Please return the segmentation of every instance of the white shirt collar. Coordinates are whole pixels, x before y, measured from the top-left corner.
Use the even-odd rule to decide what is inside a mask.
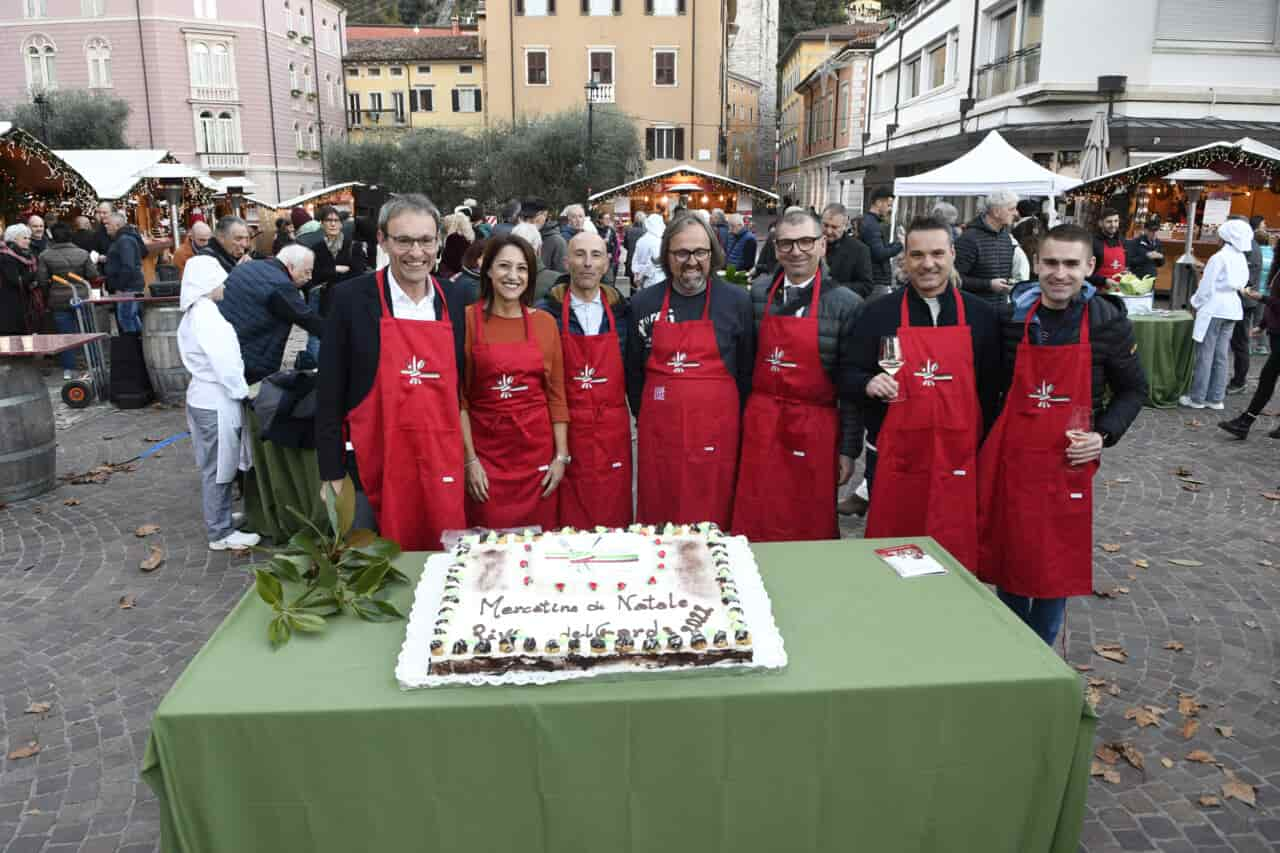
[[[584,300],[578,297],[576,292],[570,285],[569,290],[571,306],[601,305],[602,293],[601,289],[597,287],[595,299],[591,300]]]
[[[817,275],[812,276],[802,283],[796,284],[787,279],[784,273],[783,288],[803,288],[807,287],[813,283]]]
[[[393,304],[396,303],[417,308],[421,303],[414,302],[402,289],[399,285],[390,266],[386,266],[386,276]],[[433,306],[434,298],[434,288],[431,277],[428,277],[426,294],[423,301]]]

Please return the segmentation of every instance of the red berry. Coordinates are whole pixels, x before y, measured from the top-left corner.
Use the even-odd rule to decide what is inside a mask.
[[[618,590],[623,590],[626,586],[625,582],[618,582],[617,587]]]
[[[594,591],[598,588],[598,584],[596,582],[592,581],[593,582],[589,582],[589,588]]]
[[[524,550],[529,553],[532,549],[532,545],[530,544],[524,544]]]
[[[523,568],[527,568],[529,564],[527,560],[521,560],[520,563],[520,567]]]
[[[649,585],[653,585],[657,583],[656,578],[657,577],[651,576],[648,581]]]
[[[657,552],[657,556],[661,558],[665,558],[666,554],[665,550],[660,550]]]
[[[555,585],[558,591],[563,592],[565,587],[565,583],[561,582],[557,582]]]
[[[661,562],[659,562],[657,566],[658,569],[665,569],[665,564]]]
[[[531,582],[531,579],[528,575],[523,578],[523,583],[528,586]]]

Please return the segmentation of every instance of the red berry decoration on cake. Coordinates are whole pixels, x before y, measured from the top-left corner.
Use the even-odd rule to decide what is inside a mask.
[[[555,586],[558,592],[563,592],[565,588],[565,582],[556,582]]]
[[[597,590],[598,586],[597,582],[592,581],[590,582],[589,583],[589,588],[593,591]]]
[[[617,587],[618,591],[624,590],[626,586],[626,582],[618,582]]]
[[[665,558],[666,554],[666,550],[659,550],[656,555],[660,558]]]
[[[526,576],[522,579],[525,586],[530,585],[531,581],[531,577],[530,576]]]
[[[652,585],[656,585],[657,581],[655,576],[651,576],[648,580],[648,584]]]
[[[520,567],[523,568],[527,568],[529,564],[527,560],[521,560],[520,563]]]

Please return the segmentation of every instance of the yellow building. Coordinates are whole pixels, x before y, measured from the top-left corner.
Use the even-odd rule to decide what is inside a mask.
[[[512,122],[521,117],[555,113],[586,106],[588,80],[597,83],[592,99],[596,108],[630,115],[643,142],[646,175],[684,163],[723,174],[728,162],[724,144],[725,118],[725,60],[730,0],[559,0],[489,0],[478,16],[481,46],[486,56],[487,112],[492,122]]]
[[[399,132],[412,128],[436,127],[470,131],[485,127],[485,66],[478,36],[458,35],[350,40],[343,62],[346,87],[348,132],[355,138],[369,133]]]
[[[755,176],[759,153],[757,149],[757,130],[760,120],[760,104],[762,83],[729,71],[727,78],[726,126],[727,130],[727,172],[732,177],[741,180]]]

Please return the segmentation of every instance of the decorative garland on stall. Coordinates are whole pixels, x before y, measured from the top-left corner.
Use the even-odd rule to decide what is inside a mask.
[[[1276,172],[1280,170],[1280,163],[1275,160],[1248,152],[1236,145],[1228,144],[1192,150],[1182,155],[1161,159],[1084,183],[1063,194],[1070,199],[1103,202],[1111,196],[1137,184],[1159,179],[1176,171],[1191,168],[1207,169],[1216,164],[1225,163],[1235,167],[1257,170],[1265,174],[1269,182],[1274,180]]]
[[[37,193],[18,186],[15,175],[0,169],[0,210],[23,209],[34,205],[78,207],[82,210],[91,210],[98,202],[95,191],[87,180],[36,138],[20,128],[12,127],[0,140],[0,160],[8,159],[29,165],[33,159],[47,169],[49,178],[63,182],[62,193]]]

